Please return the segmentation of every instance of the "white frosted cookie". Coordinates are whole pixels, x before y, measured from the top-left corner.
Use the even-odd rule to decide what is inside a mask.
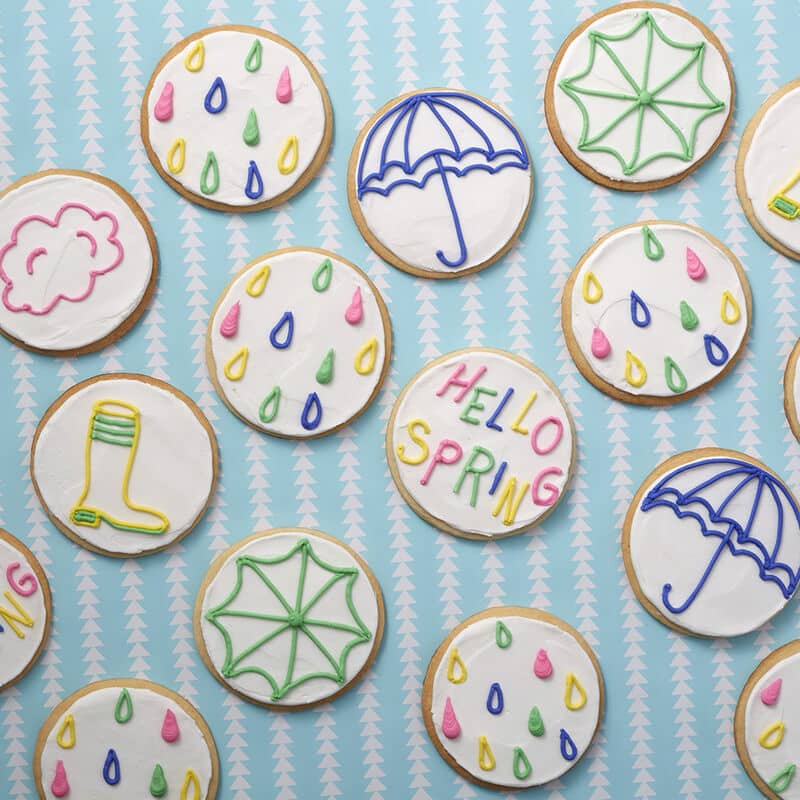
[[[257,533],[232,546],[213,561],[198,594],[194,616],[195,641],[208,669],[225,687],[249,701],[274,709],[307,707],[334,699],[361,679],[374,660],[383,636],[384,608],[379,585],[366,563],[345,544],[321,532],[288,527]]]
[[[48,636],[52,611],[50,590],[46,575],[33,553],[21,542],[0,528],[0,655],[0,691],[21,679],[34,664],[43,650]]]
[[[98,350],[125,333],[140,317],[154,289],[159,264],[154,234],[142,209],[128,193],[113,181],[87,172],[52,170],[25,176],[0,193],[0,332],[17,344],[38,352],[71,355]]]
[[[493,538],[515,534],[540,522],[561,500],[573,468],[575,443],[572,421],[565,404],[554,384],[530,362],[504,351],[485,348],[467,348],[434,360],[412,377],[396,401],[387,427],[386,447],[389,466],[398,489],[417,514],[443,531],[472,538]]]
[[[562,325],[569,350],[582,374],[600,390],[620,400],[641,404],[667,404],[690,397],[709,387],[732,368],[745,346],[752,315],[752,298],[745,272],[733,253],[718,240],[698,228],[680,223],[655,221],[624,226],[604,236],[588,250],[570,275],[562,296]]]
[[[785,607],[800,581],[800,510],[790,489],[775,473],[754,458],[732,450],[705,448],[682,453],[664,461],[645,479],[634,497],[624,523],[622,545],[626,573],[641,603],[656,618],[679,631],[705,636],[734,636],[753,631]]]
[[[800,359],[800,339],[793,348],[787,361],[783,382],[784,400],[784,410],[791,430],[796,439],[800,439],[800,409],[798,405],[800,401],[800,372],[797,367]]]
[[[116,800],[141,800],[145,798],[175,798],[179,800],[214,800],[217,794],[219,775],[218,755],[212,735],[204,719],[188,701],[163,686],[143,680],[125,679],[92,683],[70,696],[55,708],[42,726],[37,739],[33,767],[40,800],[81,800],[91,798],[112,797]]]
[[[424,277],[449,278],[479,270],[500,258],[513,244],[525,223],[533,193],[533,172],[526,144],[514,123],[503,110],[478,95],[454,89],[427,89],[412,92],[391,100],[366,123],[353,146],[348,173],[348,199],[354,219],[366,241],[381,257],[399,269]]]
[[[737,191],[746,215],[756,231],[769,245],[788,257],[800,260],[800,143],[797,136],[797,120],[800,116],[800,79],[795,79],[769,96],[747,125],[740,143],[736,166]]]
[[[361,270],[331,252],[310,248],[290,248],[263,255],[244,268],[225,289],[210,316],[207,338],[208,369],[217,390],[231,411],[258,430],[282,437],[307,438],[329,433],[345,425],[362,413],[375,397],[389,367],[391,351],[391,328],[387,309],[376,287]]]
[[[333,121],[330,100],[319,73],[305,55],[285,39],[256,27],[229,25],[200,30],[173,46],[156,66],[145,91],[141,112],[142,137],[150,160],[164,180],[187,199],[212,209],[244,212],[264,209],[285,201],[306,186],[324,162],[331,144]]]
[[[720,143],[731,121],[734,102],[733,72],[721,42],[702,22],[677,7],[642,1],[613,6],[589,18],[570,34],[554,58],[545,89],[545,107],[548,126],[559,149],[575,168],[593,181],[613,188],[644,191],[675,183],[703,162]]]
[[[587,751],[600,725],[604,700],[603,678],[595,655],[581,635],[557,617],[535,609],[508,606],[489,609],[465,620],[450,633],[431,659],[423,685],[422,708],[427,731],[436,748],[448,764],[470,780],[491,788],[516,789],[538,786],[560,777],[573,767]]]
[[[187,535],[203,515],[215,488],[218,459],[217,445],[211,426],[193,401],[168,384],[146,376],[114,373],[88,379],[70,389],[51,405],[37,426],[31,453],[31,473],[36,493],[53,523],[73,541],[97,552],[115,556],[132,556],[158,551]]]

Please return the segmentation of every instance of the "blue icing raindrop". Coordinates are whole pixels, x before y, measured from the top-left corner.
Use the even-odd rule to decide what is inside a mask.
[[[307,398],[301,416],[301,423],[303,428],[310,431],[316,429],[320,423],[322,415],[322,407],[318,396],[316,392],[311,392]],[[315,413],[314,417],[310,419],[312,409]]]
[[[710,363],[715,366],[720,366],[726,363],[729,358],[729,353],[727,349],[720,339],[711,334],[704,334],[704,340],[705,352]]]
[[[504,701],[502,689],[499,683],[495,682],[491,684],[486,705],[487,709],[491,714],[496,715],[500,714],[503,710],[504,706]]]
[[[560,748],[562,757],[568,761],[572,761],[577,757],[578,751],[574,742],[566,730],[562,728],[560,731]]]
[[[636,326],[642,328],[647,327],[651,322],[651,314],[647,306],[640,296],[635,292],[631,290],[630,301],[630,307],[631,319]]]
[[[277,349],[285,349],[289,347],[292,341],[294,329],[294,320],[292,311],[286,311],[281,317],[276,325],[274,326],[269,335],[270,343]],[[283,335],[282,339],[278,338]]]
[[[111,786],[117,785],[120,780],[120,766],[118,757],[116,752],[113,748],[108,750],[103,769],[103,777],[106,783]]]
[[[245,193],[248,198],[255,200],[262,196],[264,187],[262,178],[255,161],[250,160],[249,163],[245,188]]]
[[[227,94],[224,82],[220,76],[217,76],[212,83],[204,99],[204,106],[207,112],[214,114],[220,113],[227,106]],[[215,105],[215,95],[218,98]]]

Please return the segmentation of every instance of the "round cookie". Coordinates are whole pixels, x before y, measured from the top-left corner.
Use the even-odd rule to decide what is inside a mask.
[[[402,496],[418,515],[444,532],[475,539],[497,538],[518,533],[542,521],[562,499],[575,460],[575,437],[571,416],[555,385],[532,363],[505,351],[486,348],[466,348],[434,360],[412,377],[395,402],[387,427],[386,450],[392,476]]]
[[[702,22],[677,7],[647,2],[615,4],[582,23],[565,40],[552,63],[545,88],[545,113],[550,132],[561,153],[581,174],[606,187],[629,191],[648,191],[678,182],[706,159],[722,141],[732,121],[735,89],[731,64],[720,41]]]
[[[219,760],[211,731],[197,709],[177,693],[150,681],[133,679],[114,679],[91,683],[62,702],[48,716],[37,737],[33,766],[36,787],[41,800],[113,797],[117,800],[140,800],[146,797],[188,800],[215,800],[219,779]]]
[[[634,498],[625,519],[622,534],[623,557],[628,578],[641,604],[659,621],[680,632],[709,637],[729,637],[751,632],[775,615],[790,601],[800,579],[800,510],[789,488],[775,473],[754,458],[736,451],[705,447],[668,458],[646,477]]]
[[[280,204],[304,188],[323,165],[331,143],[333,127],[332,107],[322,79],[310,60],[287,40],[254,26],[227,25],[200,30],[173,46],[158,63],[147,86],[141,107],[141,134],[149,159],[164,180],[187,199],[214,210],[251,212]]]
[[[770,95],[746,126],[740,142],[736,165],[736,183],[738,196],[748,219],[758,235],[774,249],[791,259],[800,259],[800,144],[797,139],[794,121],[800,114],[800,79],[795,79]]]
[[[800,415],[798,411],[798,402],[800,402],[800,374],[797,368],[800,357],[800,339],[793,348],[787,361],[783,382],[784,398],[784,409],[791,430],[796,439],[800,439]]]
[[[19,681],[35,663],[44,649],[50,629],[52,610],[52,599],[47,577],[35,556],[24,544],[4,530],[0,529],[0,654],[0,691]]]
[[[676,222],[655,221],[624,226],[605,235],[584,254],[568,279],[562,295],[562,325],[570,354],[584,377],[603,392],[619,400],[639,404],[669,404],[699,394],[729,372],[744,349],[752,316],[752,300],[747,277],[737,258],[726,246],[699,228]]]
[[[212,563],[198,593],[194,613],[195,642],[206,666],[223,686],[248,701],[276,710],[305,708],[334,699],[357,683],[370,667],[380,646],[384,625],[384,606],[379,584],[364,560],[342,542],[321,532],[300,528],[281,528],[250,535],[219,555]]]
[[[795,776],[800,748],[800,731],[792,702],[800,696],[800,641],[793,641],[770,653],[750,675],[740,695],[734,718],[734,732],[737,751],[745,770],[758,788],[765,796],[774,800],[797,800],[800,796],[800,776]]]
[[[68,390],[50,406],[38,424],[31,451],[31,474],[35,491],[52,522],[74,542],[101,554],[125,557],[157,552],[186,536],[203,516],[215,488],[218,463],[217,443],[209,422],[191,399],[168,384],[146,376],[123,373],[114,373],[87,379]]]
[[[361,414],[374,399],[389,368],[391,351],[391,327],[387,308],[376,287],[363,272],[349,262],[328,251],[311,248],[288,248],[263,255],[245,267],[224,290],[210,316],[207,337],[208,370],[216,389],[230,410],[254,428],[283,438],[307,438],[326,434],[345,426]]]
[[[158,255],[154,233],[141,207],[122,187],[108,179],[91,173],[71,170],[50,170],[25,176],[0,193],[0,332],[14,343],[35,352],[71,356],[101,349],[127,332],[141,316],[154,291],[158,269]]]
[[[604,694],[602,674],[595,654],[578,632],[555,616],[536,609],[508,606],[489,609],[465,620],[450,633],[431,658],[423,685],[422,712],[428,734],[443,759],[463,776],[485,787],[501,789],[518,789],[542,785],[563,775],[583,757],[597,732],[603,712]]]
[[[501,109],[480,96],[460,90],[432,88],[401,95],[383,106],[365,125],[352,148],[348,172],[348,201],[356,224],[370,247],[391,265],[415,275],[433,278],[449,278],[478,271],[500,259],[517,239],[526,221],[533,193],[533,171],[526,144],[511,118]]]

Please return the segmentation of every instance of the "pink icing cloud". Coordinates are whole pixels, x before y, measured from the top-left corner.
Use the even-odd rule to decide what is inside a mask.
[[[0,279],[3,283],[2,302],[8,311],[44,315],[48,313],[61,301],[82,302],[92,293],[97,278],[111,271],[121,263],[125,251],[117,236],[119,222],[113,213],[106,211],[96,212],[83,204],[71,202],[61,206],[52,220],[37,214],[24,217],[13,228],[10,238],[0,249]],[[55,271],[47,279],[45,296],[36,300],[24,299],[18,297],[31,291],[37,272],[37,261],[51,257],[62,258],[65,248],[74,241],[80,244],[70,249],[69,272],[60,269],[62,281],[70,282],[71,288],[62,290],[59,286],[59,271]],[[26,238],[26,226],[35,225],[36,243],[19,242]],[[68,212],[70,217],[64,223],[67,229],[60,228],[63,215]],[[86,275],[83,281],[75,281],[78,271]],[[84,219],[76,219],[76,212],[80,212]]]

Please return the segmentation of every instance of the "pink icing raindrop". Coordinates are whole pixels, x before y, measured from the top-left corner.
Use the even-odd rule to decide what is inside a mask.
[[[178,740],[180,734],[177,720],[172,710],[168,709],[165,714],[161,732],[163,740],[169,743],[173,743]]]
[[[51,790],[53,795],[58,798],[66,797],[69,794],[70,788],[63,761],[59,760],[56,765],[55,775],[51,785]]]
[[[534,673],[538,678],[545,679],[549,677],[552,674],[553,670],[552,664],[545,650],[540,648],[536,656],[533,668]]]
[[[781,690],[782,682],[782,678],[777,678],[777,679],[764,688],[761,692],[760,696],[762,703],[768,706],[774,705],[777,701]]]
[[[230,338],[236,335],[238,328],[240,313],[240,302],[236,301],[228,311],[220,324],[220,333],[223,337]]]
[[[354,325],[360,322],[363,317],[363,308],[362,297],[360,287],[356,287],[352,300],[345,313],[345,319],[349,324]]]
[[[704,277],[706,273],[706,269],[703,263],[692,249],[687,247],[686,251],[687,273],[692,280],[699,280]]]
[[[165,122],[171,119],[173,115],[173,100],[174,88],[172,82],[167,81],[163,88],[160,96],[155,105],[154,112],[155,119],[161,122]]]
[[[607,357],[611,351],[611,347],[608,339],[601,329],[597,328],[594,328],[592,333],[591,342],[591,349],[592,353],[596,358],[603,359]]]
[[[292,88],[290,75],[288,66],[285,66],[280,74],[276,90],[276,98],[281,103],[289,103],[292,98]]]
[[[446,697],[442,725],[442,730],[445,736],[450,739],[455,739],[461,734],[461,727],[456,717],[450,698]]]

